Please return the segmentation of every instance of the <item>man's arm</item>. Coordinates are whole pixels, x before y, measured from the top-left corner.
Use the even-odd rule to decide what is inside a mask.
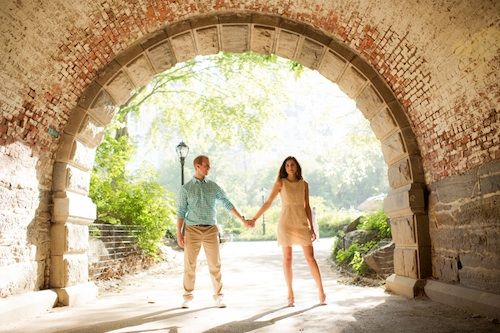
[[[246,226],[252,226],[250,221],[245,219],[238,211],[228,198],[224,191],[217,185],[216,199],[220,200],[224,208],[230,211],[234,217],[235,216],[238,219],[242,221],[242,223]]]
[[[185,189],[181,187],[179,194],[178,193],[177,212],[177,241],[178,245],[182,248],[184,248],[185,240],[184,234],[183,231],[186,213],[187,213],[187,194]]]
[[[245,220],[244,216],[241,215],[235,207],[233,207],[230,211],[233,215],[234,216],[238,219],[240,220],[245,224],[246,224],[246,220]]]

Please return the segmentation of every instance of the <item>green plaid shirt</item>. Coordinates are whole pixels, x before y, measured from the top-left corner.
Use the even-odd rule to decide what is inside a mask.
[[[220,201],[225,209],[230,210],[234,208],[234,205],[230,202],[225,193],[216,183],[205,178],[204,180],[199,180],[193,177],[190,181],[183,185],[179,191],[177,203],[177,218],[183,219],[187,225],[206,224],[214,225],[217,223],[216,214],[216,201]]]

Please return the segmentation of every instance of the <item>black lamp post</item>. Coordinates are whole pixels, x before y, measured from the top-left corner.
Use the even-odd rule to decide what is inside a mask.
[[[179,157],[181,165],[181,185],[185,184],[184,183],[184,165],[185,159],[188,154],[189,150],[189,147],[182,141],[177,145],[176,150],[177,154]]]

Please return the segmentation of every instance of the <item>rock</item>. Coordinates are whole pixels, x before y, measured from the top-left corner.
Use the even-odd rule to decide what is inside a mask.
[[[355,230],[346,234],[344,238],[344,244],[345,248],[349,248],[350,245],[355,242],[361,244],[363,244],[376,239],[378,235],[376,231],[370,230]]]
[[[379,245],[366,254],[363,258],[366,264],[378,275],[384,277],[388,276],[394,272],[394,264],[393,259],[395,244],[390,240],[382,240]]]
[[[357,229],[357,228],[361,221],[362,216],[360,216],[354,220],[346,226],[344,228],[344,232],[346,233],[351,232]]]

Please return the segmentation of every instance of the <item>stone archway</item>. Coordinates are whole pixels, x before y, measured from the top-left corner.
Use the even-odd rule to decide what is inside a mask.
[[[53,174],[53,202],[50,287],[56,289],[61,303],[70,305],[95,296],[95,286],[88,282],[87,244],[88,226],[96,219],[96,209],[88,195],[90,174],[96,149],[102,138],[104,128],[112,119],[117,107],[127,102],[132,91],[148,83],[155,74],[165,71],[176,63],[190,59],[197,55],[215,54],[220,51],[270,53],[294,60],[311,69],[315,69],[342,89],[346,94],[357,102],[358,107],[369,121],[376,136],[381,142],[384,158],[388,166],[388,176],[391,190],[385,201],[385,209],[391,220],[393,238],[396,245],[394,256],[395,274],[387,280],[388,289],[413,298],[419,280],[431,275],[430,245],[427,214],[425,204],[425,185],[423,168],[417,143],[402,105],[377,72],[364,60],[344,44],[305,24],[274,16],[259,14],[220,14],[193,18],[173,24],[146,37],[119,55],[104,68],[80,98],[65,128],[56,157]]]

